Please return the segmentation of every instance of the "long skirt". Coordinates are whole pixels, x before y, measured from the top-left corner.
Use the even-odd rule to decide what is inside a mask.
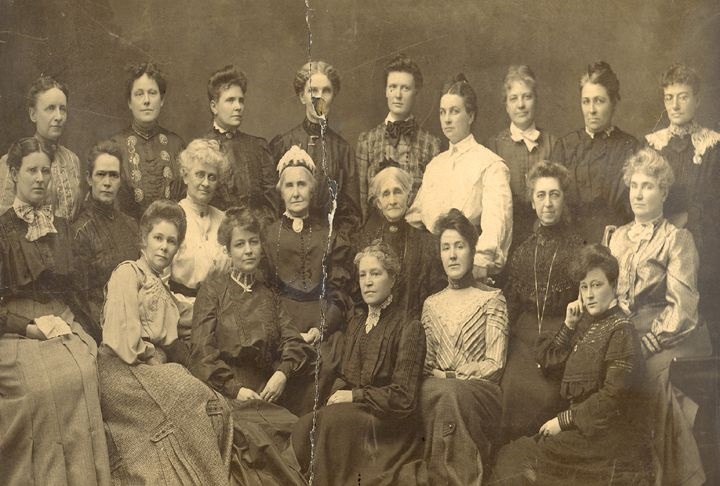
[[[633,427],[633,423],[629,421],[611,428],[606,432],[587,437],[577,430],[563,431],[552,437],[525,437],[512,442],[499,451],[491,479],[484,484],[487,486],[516,486],[527,485],[552,486],[651,486],[653,471],[649,439],[646,428]]]
[[[469,486],[481,484],[484,472],[484,465],[488,459],[492,444],[498,433],[498,424],[501,414],[501,391],[498,385],[486,380],[471,380],[445,379],[430,377],[423,381],[420,391],[420,412],[423,423],[425,447],[425,458],[428,464],[430,483],[434,485],[448,485]]]
[[[163,485],[193,484],[198,485],[228,485],[232,447],[232,421],[229,408],[224,398],[195,378],[181,365],[173,363],[158,365],[127,365],[108,348],[101,348],[99,355],[101,402],[111,460],[112,479],[115,484],[128,485],[142,484]]]
[[[651,397],[652,408],[654,445],[657,474],[656,485],[698,486],[705,483],[705,476],[698,448],[693,433],[693,428],[698,405],[670,383],[669,370],[670,363],[674,357],[709,357],[712,351],[707,326],[701,325],[675,346],[664,350],[649,357],[646,362],[648,382],[648,391]],[[653,321],[665,306],[648,306],[633,314],[631,318],[640,336],[648,332]]]
[[[537,433],[543,424],[568,407],[568,402],[560,396],[560,383],[562,376],[562,370],[551,373],[545,372],[536,362],[536,343],[539,336],[537,317],[530,312],[525,312],[511,325],[506,365],[500,384],[502,391],[501,443]],[[548,333],[554,335],[563,323],[563,319],[559,317],[548,318],[546,315],[543,321],[543,334]]]
[[[328,406],[300,418],[293,432],[292,440],[299,461],[313,485],[322,486],[405,486],[428,485],[427,474],[417,433],[417,423],[413,417],[403,419],[377,417],[366,405],[359,403],[342,403]]]
[[[91,486],[110,484],[110,470],[101,414],[96,363],[96,343],[72,318],[66,306],[55,302],[45,303],[24,300],[5,303],[8,309],[31,318],[52,314],[64,317],[74,333],[42,341],[5,333],[0,340],[0,484],[20,486],[47,485]]]
[[[261,400],[252,400],[244,401],[230,400],[234,427],[233,454],[231,468],[232,483],[240,485],[287,486],[302,485],[306,484],[297,461],[290,437],[294,426],[297,422],[297,417],[284,408]]]

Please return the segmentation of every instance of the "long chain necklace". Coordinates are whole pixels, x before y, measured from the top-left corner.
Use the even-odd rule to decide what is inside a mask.
[[[551,277],[554,264],[560,244],[560,242],[558,242],[554,251],[549,269],[542,306],[542,310],[541,311],[539,300],[539,294],[537,274],[537,256],[539,243],[539,239],[535,244],[533,271],[534,269],[534,279],[536,298],[536,305],[538,324],[538,334],[540,334],[542,329],[542,321],[543,321],[548,294]]]

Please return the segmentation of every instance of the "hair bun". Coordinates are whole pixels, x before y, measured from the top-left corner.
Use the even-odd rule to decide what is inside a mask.
[[[453,82],[459,83],[460,82],[468,83],[469,85],[469,82],[464,73],[457,73],[453,79]]]

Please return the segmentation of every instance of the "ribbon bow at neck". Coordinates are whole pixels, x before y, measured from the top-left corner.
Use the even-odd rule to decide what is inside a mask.
[[[38,208],[26,203],[22,202],[16,198],[13,205],[13,208],[17,216],[28,224],[28,230],[26,234],[26,239],[32,242],[50,233],[58,233],[53,224],[54,218],[53,210],[51,205],[44,205]]]
[[[634,223],[628,232],[628,239],[634,243],[638,244],[644,241],[649,241],[652,237],[654,229],[653,223],[649,222],[647,223]]]
[[[522,130],[513,123],[511,123],[510,128],[510,133],[511,139],[515,142],[524,142],[529,152],[539,145],[537,141],[541,133],[536,128],[534,124],[526,130]]]
[[[390,144],[395,148],[398,146],[401,136],[405,136],[411,139],[415,133],[416,126],[414,118],[409,118],[411,119],[394,122],[389,120],[386,124],[386,131]]]

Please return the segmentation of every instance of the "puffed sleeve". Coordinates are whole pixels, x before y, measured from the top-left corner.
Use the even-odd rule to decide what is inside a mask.
[[[572,344],[576,331],[569,328],[563,324],[557,332],[553,335],[549,333],[544,333],[540,335],[537,341],[536,352],[536,361],[542,368],[548,371],[552,371],[563,367],[572,350]]]
[[[329,259],[326,297],[327,307],[325,311],[325,320],[326,328],[325,332],[329,335],[343,328],[347,318],[348,312],[353,308],[353,302],[349,292],[353,288],[355,283],[353,277],[354,273],[352,261],[354,256],[354,248],[345,234],[336,234],[330,253],[325,258]]]
[[[378,387],[369,385],[352,390],[353,402],[364,403],[370,406],[378,416],[402,418],[411,414],[415,409],[419,387],[422,377],[422,370],[425,357],[426,346],[425,337],[421,324],[416,320],[403,324],[396,346],[396,357],[390,385]]]
[[[368,216],[368,201],[369,183],[367,178],[370,162],[369,157],[368,136],[368,132],[364,132],[359,135],[355,152],[355,162],[358,174],[359,184],[359,199],[363,217],[363,221],[366,221]]]
[[[220,307],[220,298],[217,288],[213,281],[207,281],[198,291],[194,306],[190,344],[191,348],[188,367],[192,374],[214,389],[231,398],[236,398],[239,391],[243,385],[234,377],[234,373],[220,357],[220,352],[217,341],[216,330],[219,324],[218,311]]]
[[[580,403],[573,404],[568,411],[562,412],[558,415],[561,428],[565,430],[577,427],[584,436],[592,436],[606,428],[611,420],[622,412],[624,400],[635,391],[638,383],[638,364],[639,357],[634,339],[632,325],[629,321],[624,321],[624,325],[614,330],[609,342],[604,360],[606,372],[604,380],[599,390]]]
[[[111,349],[120,359],[128,364],[135,364],[147,361],[155,352],[154,346],[141,338],[142,327],[139,314],[138,283],[139,275],[131,262],[124,262],[118,266],[112,274],[107,285],[107,292],[105,305],[103,311],[103,345]]]
[[[503,161],[496,161],[486,169],[478,184],[482,184],[481,192],[482,196],[481,232],[477,245],[474,260],[474,265],[489,269],[494,269],[496,273],[502,270],[506,262],[512,238],[512,196],[509,183],[509,170]]]
[[[261,175],[260,184],[261,188],[261,192],[263,199],[262,206],[266,208],[270,220],[275,220],[280,212],[279,208],[280,204],[275,186],[277,182],[276,162],[270,147],[265,139],[259,138],[261,149],[260,163]]]
[[[336,226],[339,232],[344,234],[349,237],[357,232],[361,225],[362,217],[358,173],[355,167],[355,163],[353,150],[346,142],[338,147],[339,165],[343,179],[337,198],[337,210],[335,214]]]
[[[276,353],[279,358],[279,362],[276,367],[276,371],[281,371],[289,378],[298,375],[303,375],[309,373],[316,358],[315,350],[303,340],[299,332],[293,323],[290,315],[286,310],[280,299],[275,296],[276,301],[274,307],[278,312],[276,320],[280,338],[277,344]]]
[[[698,324],[698,310],[699,294],[697,288],[697,275],[699,263],[698,254],[691,233],[684,229],[678,229],[670,238],[668,260],[666,271],[666,306],[652,323],[650,331],[643,336],[641,340],[645,350],[652,354],[675,345],[684,339]]]
[[[430,309],[426,301],[423,307],[421,320],[425,334],[426,340],[426,352],[423,371],[425,375],[432,375],[433,370],[439,368],[437,361],[437,354],[438,342],[433,330],[433,326]]]
[[[425,229],[425,228],[422,218],[423,209],[428,203],[426,194],[428,182],[432,176],[434,167],[431,161],[426,168],[421,185],[415,197],[411,206],[406,213],[405,218],[408,224],[419,229]],[[427,228],[428,231],[432,231],[434,228]]]
[[[482,316],[480,325],[485,328],[485,342],[486,350],[483,358],[475,362],[467,362],[457,367],[456,378],[469,380],[476,379],[484,379],[498,382],[505,365],[508,333],[508,320],[506,303],[503,295],[499,293],[490,300]]]

